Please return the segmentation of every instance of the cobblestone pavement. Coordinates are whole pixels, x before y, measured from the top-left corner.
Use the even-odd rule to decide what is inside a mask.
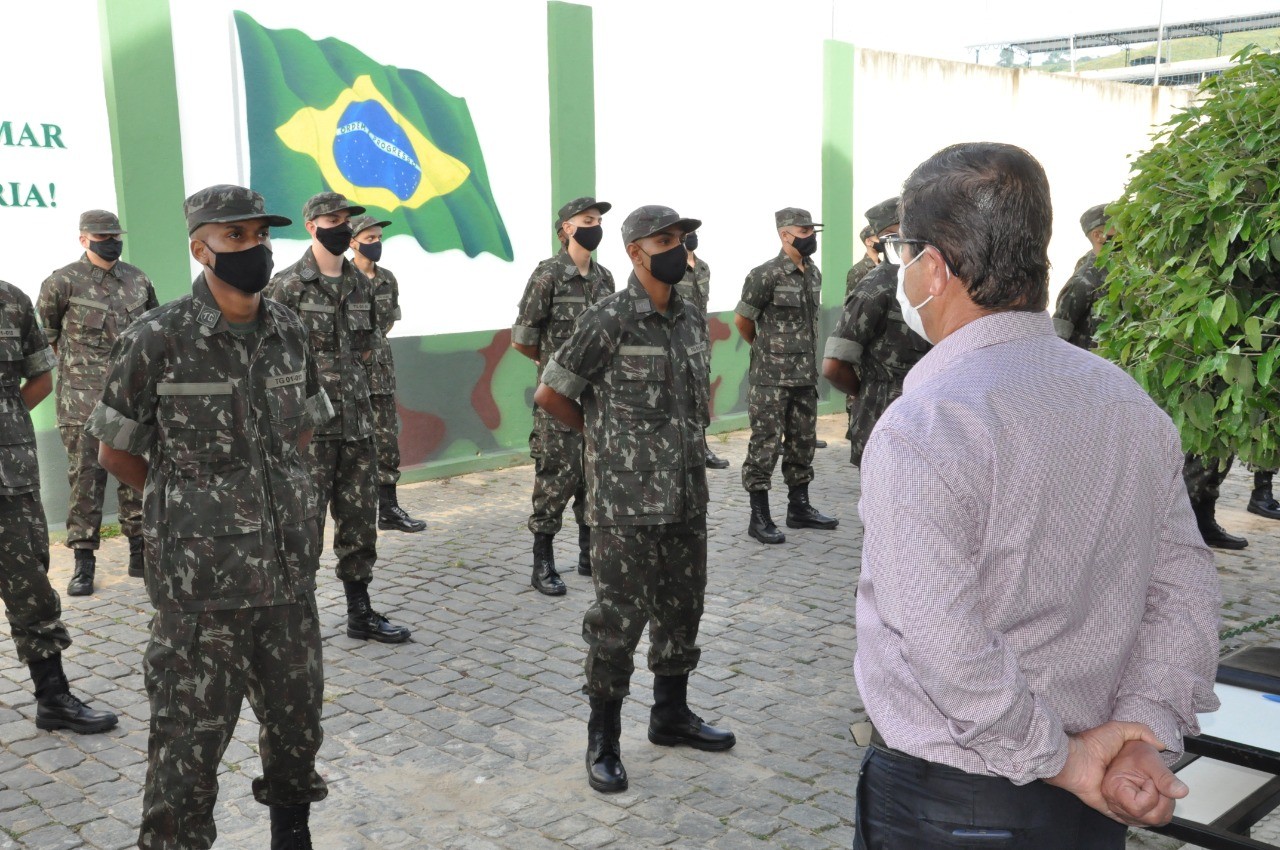
[[[652,679],[642,665],[624,709],[623,752],[632,787],[622,795],[592,793],[583,776],[587,706],[581,694],[581,618],[591,596],[590,580],[566,569],[567,596],[550,600],[529,588],[530,537],[525,527],[532,476],[527,466],[402,487],[401,503],[430,524],[423,535],[381,534],[373,599],[386,614],[415,628],[414,642],[397,648],[345,638],[342,592],[327,556],[321,577],[327,701],[320,771],[330,781],[330,798],[312,809],[317,848],[537,848],[570,847],[849,848],[859,752],[847,728],[863,715],[853,682],[853,601],[860,551],[857,474],[849,464],[842,416],[825,416],[819,430],[831,447],[818,451],[813,503],[843,520],[835,532],[787,530],[788,544],[767,548],[746,537],[748,502],[739,480],[747,433],[711,437],[716,451],[734,462],[730,470],[708,472],[712,485],[709,586],[702,631],[703,663],[690,682],[690,702],[709,722],[727,724],[739,736],[736,749],[721,754],[655,747],[644,737]],[[64,597],[65,616],[75,641],[65,660],[76,691],[122,714],[119,728],[99,737],[36,731],[30,683],[6,634],[0,642],[0,848],[124,848],[134,844],[144,776],[148,710],[139,669],[150,615],[140,583],[125,577],[126,546],[117,539],[104,542],[99,561],[99,589],[93,597]],[[1234,471],[1226,486],[1219,517],[1230,530],[1246,533],[1254,544],[1242,554],[1219,554],[1229,626],[1280,611],[1276,526],[1244,512],[1248,481]],[[217,815],[221,848],[265,848],[269,842],[267,814],[249,793],[259,769],[256,722],[247,706],[224,761]],[[71,553],[58,546],[50,578],[61,591],[70,577]],[[555,548],[562,566],[575,563],[576,534],[561,534]],[[1132,847],[1177,846],[1146,835],[1132,838]],[[775,518],[785,510],[781,485],[774,500]],[[1278,640],[1274,628],[1246,640]]]

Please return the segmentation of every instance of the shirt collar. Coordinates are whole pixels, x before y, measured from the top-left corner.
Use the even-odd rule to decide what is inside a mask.
[[[109,270],[100,268],[90,260],[87,251],[82,256],[80,260],[91,279],[96,283],[100,283],[105,276],[119,277],[113,273],[119,266],[119,261]]]
[[[671,297],[668,303],[668,310],[665,317],[656,311],[648,294],[633,271],[628,280],[627,297],[632,301],[634,314],[637,318],[642,319],[654,314],[670,320],[678,320],[684,312],[682,308],[683,300],[674,286],[671,289]]]
[[[192,288],[193,307],[196,322],[204,329],[203,333],[207,336],[228,331],[229,325],[211,292],[202,271],[194,280]],[[270,334],[276,333],[276,322],[271,310],[267,309],[265,297],[260,299],[258,319],[262,322],[263,330]]]
[[[562,280],[568,280],[580,276],[588,280],[593,280],[596,276],[597,265],[594,260],[589,259],[588,271],[585,275],[581,275],[576,264],[570,255],[567,248],[563,248],[556,256]]]
[[[809,269],[813,267],[812,258],[806,261],[803,272],[786,253],[784,249],[780,249],[775,261],[786,274],[793,274],[807,275]]]
[[[1034,312],[1007,310],[987,315],[968,323],[939,342],[911,369],[904,381],[904,393],[910,391],[933,376],[946,370],[953,362],[978,349],[1037,336],[1056,336],[1052,320],[1047,311]]]
[[[319,269],[314,254],[314,246],[308,246],[298,265],[300,279],[306,283],[314,283],[324,279]],[[339,276],[345,280],[350,272],[356,268],[344,255]]]

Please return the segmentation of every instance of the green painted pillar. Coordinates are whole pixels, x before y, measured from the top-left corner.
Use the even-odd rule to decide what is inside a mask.
[[[559,243],[551,233],[550,223],[559,207],[569,199],[595,194],[595,136],[592,10],[589,6],[551,0],[547,5],[551,188],[551,207],[548,228],[554,252],[559,250]]]
[[[182,204],[185,197],[177,90],[168,0],[99,0],[105,91],[115,171],[118,213],[126,230],[124,260],[140,267],[153,281],[161,303],[189,292],[191,279],[187,234],[182,215]]]
[[[826,340],[834,328],[843,302],[846,275],[853,263],[854,245],[857,240],[853,209],[853,109],[854,45],[844,42],[826,39],[823,48],[824,72],[823,76],[822,195],[822,221],[824,225],[821,260],[823,279],[823,308],[820,324],[819,353],[825,346]],[[832,392],[826,381],[819,381],[819,392],[843,402],[843,395]]]

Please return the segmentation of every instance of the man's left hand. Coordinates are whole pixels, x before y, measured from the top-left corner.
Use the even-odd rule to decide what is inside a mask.
[[[1189,791],[1188,787],[1168,769],[1155,747],[1141,740],[1132,740],[1127,742],[1109,765],[1101,785],[1102,794],[1115,817],[1130,825],[1139,826],[1160,826],[1168,823],[1172,817],[1176,800],[1185,797]]]

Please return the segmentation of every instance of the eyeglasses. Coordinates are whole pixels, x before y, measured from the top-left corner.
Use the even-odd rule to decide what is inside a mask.
[[[943,261],[948,271],[952,270],[952,266],[943,252],[938,246],[928,240],[907,238],[903,238],[896,234],[883,237],[881,241],[895,264],[902,265],[910,260],[904,256],[908,246],[920,246],[933,247]],[[913,255],[918,255],[923,250],[917,247],[912,249]]]

